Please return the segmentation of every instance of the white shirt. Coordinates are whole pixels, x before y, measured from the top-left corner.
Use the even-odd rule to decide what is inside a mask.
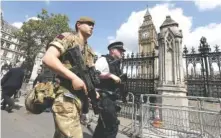
[[[98,70],[102,73],[109,73],[110,72],[108,63],[105,57],[101,57],[98,59],[97,60],[95,64],[96,71],[97,70]]]

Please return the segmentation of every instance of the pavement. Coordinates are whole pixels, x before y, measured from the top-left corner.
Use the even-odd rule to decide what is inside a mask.
[[[28,138],[52,138],[54,133],[54,123],[52,115],[53,114],[49,112],[45,112],[39,115],[31,114],[27,112],[24,106],[24,97],[19,97],[21,98],[15,102],[18,106],[18,108],[13,110],[12,114],[5,111],[1,111],[1,126],[2,124],[1,131],[1,137],[4,138],[11,138],[15,137]],[[84,138],[91,138],[93,134],[94,130],[96,126],[96,121],[92,121],[94,122],[91,122],[91,126],[88,128],[82,125]],[[117,135],[117,138],[127,138],[129,137],[119,132]]]

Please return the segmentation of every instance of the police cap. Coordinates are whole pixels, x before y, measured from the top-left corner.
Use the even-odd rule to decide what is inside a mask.
[[[113,49],[115,48],[123,51],[124,53],[126,51],[123,47],[124,44],[122,43],[124,42],[118,41],[116,42],[111,43],[108,47],[108,50]]]

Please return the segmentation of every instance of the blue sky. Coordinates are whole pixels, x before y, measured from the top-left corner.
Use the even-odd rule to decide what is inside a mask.
[[[104,54],[107,52],[106,48],[110,41],[107,37],[122,38],[117,36],[116,31],[122,30],[121,25],[128,22],[128,18],[130,17],[132,12],[138,13],[140,11],[144,11],[148,4],[149,8],[153,8],[158,4],[165,4],[166,2],[147,1],[137,2],[83,2],[72,1],[66,2],[58,2],[52,1],[48,2],[44,1],[38,2],[8,2],[4,1],[1,8],[3,12],[3,16],[6,21],[12,24],[16,22],[24,22],[27,18],[34,17],[39,13],[40,13],[42,8],[46,9],[51,13],[60,13],[65,14],[69,17],[70,21],[70,25],[73,27],[76,20],[81,16],[89,16],[95,19],[96,23],[93,36],[90,38],[89,43],[97,52]],[[188,17],[192,17],[191,26],[189,27],[191,35],[194,35],[195,31],[201,27],[207,27],[209,24],[214,23],[219,25],[221,22],[221,9],[219,6],[208,9],[204,8],[206,7],[200,9],[199,5],[193,2],[171,2],[167,3],[175,5],[171,9],[182,9],[182,15]],[[137,33],[135,32],[129,32],[132,33]],[[214,41],[217,43],[217,40]],[[127,41],[125,37],[125,41]]]

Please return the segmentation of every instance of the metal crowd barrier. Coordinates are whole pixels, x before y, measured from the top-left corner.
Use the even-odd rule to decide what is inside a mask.
[[[146,96],[147,102],[145,103],[142,101],[135,103],[134,96],[131,92],[128,97],[130,102],[124,103],[117,101],[117,105],[121,107],[121,111],[117,114],[121,122],[120,124],[121,128],[119,131],[124,131],[124,129],[127,129],[127,134],[132,137],[151,138],[221,138],[221,99],[219,98],[202,97],[186,96],[159,95],[155,94],[142,94],[139,99],[144,99],[144,96]],[[95,117],[92,112],[91,117]]]
[[[134,131],[135,133],[135,129],[134,125],[135,127],[136,117],[136,113],[137,107],[135,103],[135,98],[133,94],[134,93],[129,92],[128,95],[128,102],[126,103],[121,102],[123,101],[117,101],[117,105],[121,107],[120,113],[119,111],[118,113],[118,117],[119,117],[121,121],[120,125],[123,129],[120,131],[127,131],[126,133],[128,133],[128,129],[129,129],[129,134],[132,135]]]
[[[128,93],[128,101],[130,102],[124,103],[121,101],[116,101],[116,104],[121,107],[121,108],[120,112],[117,113],[120,120],[121,121],[120,126],[123,129],[120,131],[128,131],[124,133],[127,133],[125,134],[131,135],[132,135],[132,134],[135,130],[134,124],[136,121],[136,114],[134,114],[138,112],[136,112],[137,108],[136,104],[134,104],[134,100],[135,101],[133,93]],[[94,115],[94,113],[93,113],[91,105],[90,106],[90,110],[88,114],[89,118],[90,121],[88,122],[92,122],[97,123],[98,115]],[[121,120],[124,119],[123,121]]]
[[[141,95],[141,100],[145,96],[148,98],[147,103],[141,103],[140,106],[140,114],[139,112],[140,117],[139,124],[136,126],[139,127],[138,135],[135,136],[145,138],[143,137],[154,138],[221,138],[221,120],[220,107],[221,103],[219,98],[185,96],[181,96],[159,95],[148,94],[146,95]],[[150,102],[150,98],[154,98],[155,101]]]

